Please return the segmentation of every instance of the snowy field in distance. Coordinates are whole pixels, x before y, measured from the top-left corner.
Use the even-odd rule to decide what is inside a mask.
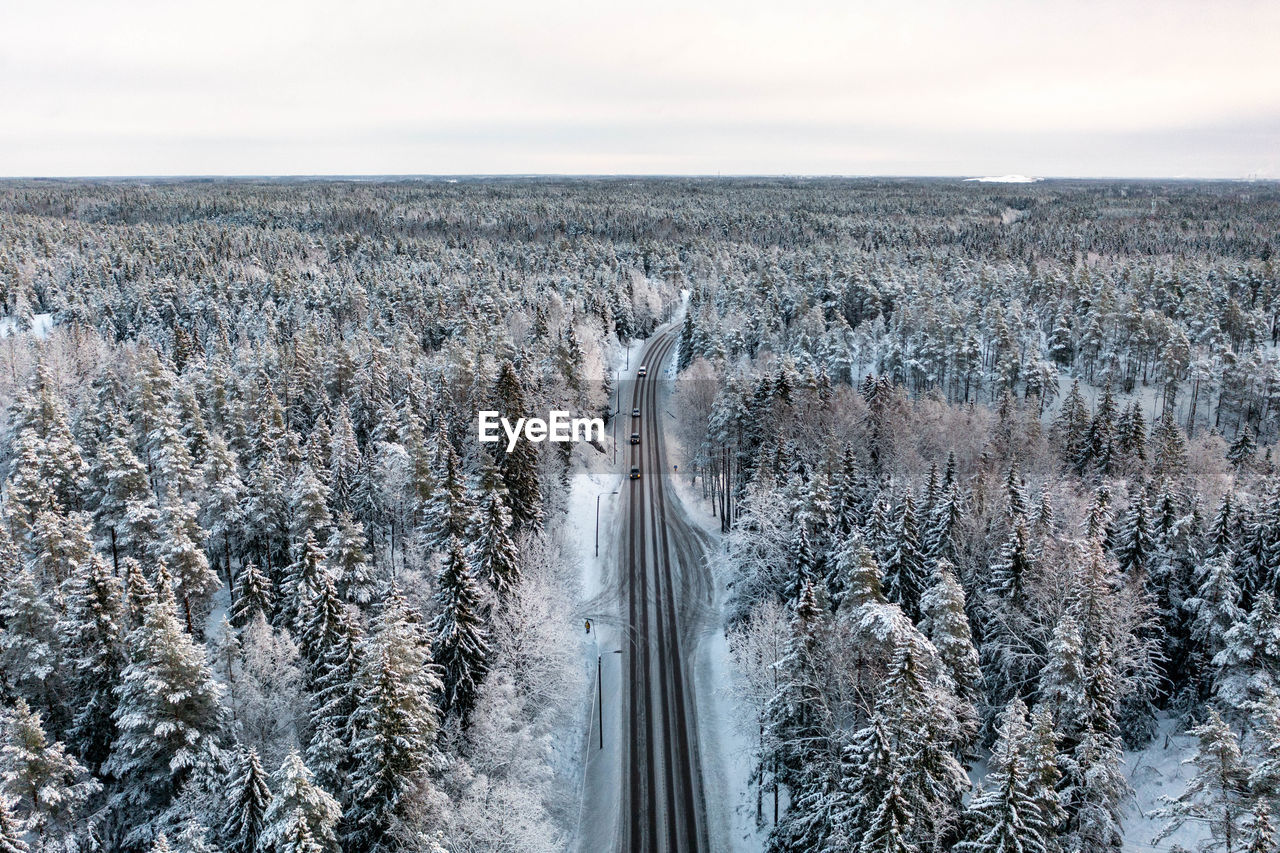
[[[1033,183],[1042,179],[1015,174],[1010,175],[978,177],[963,179],[967,182],[996,183]]]

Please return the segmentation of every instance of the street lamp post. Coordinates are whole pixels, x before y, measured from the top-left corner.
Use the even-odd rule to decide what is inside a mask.
[[[595,529],[595,536],[594,555],[598,557],[599,551],[599,526],[600,504],[600,499],[604,493],[597,494],[596,506]],[[614,491],[607,494],[613,495],[617,495],[619,491]]]
[[[602,682],[602,654],[598,652],[597,659],[597,679],[598,691],[597,704],[599,711],[598,717],[599,721],[599,748],[603,750],[603,705]],[[618,655],[622,653],[622,649],[615,649],[610,652]]]

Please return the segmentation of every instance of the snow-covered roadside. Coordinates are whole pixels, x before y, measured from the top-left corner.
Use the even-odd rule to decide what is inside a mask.
[[[579,647],[589,692],[584,695],[574,736],[578,766],[576,795],[582,806],[569,849],[592,853],[615,848],[617,840],[622,766],[621,657],[613,652],[620,648],[618,581],[616,562],[619,551],[621,491],[624,440],[621,434],[615,462],[613,423],[606,432],[603,453],[586,444],[575,449],[565,530],[568,545],[581,568],[581,599],[578,610],[583,625]],[[636,340],[625,346],[616,344],[608,354],[608,370],[615,383],[632,377],[646,340]],[[589,634],[585,629],[587,619],[593,625]],[[621,408],[615,398],[609,404]]]
[[[765,834],[756,827],[754,794],[750,781],[754,743],[750,736],[749,723],[734,704],[732,687],[733,671],[722,618],[725,591],[720,573],[712,572],[715,583],[714,611],[717,617],[701,637],[694,656],[694,678],[705,801],[711,849],[755,853],[764,849]],[[708,535],[711,544],[707,556],[712,561],[722,546],[721,521],[713,514],[711,502],[703,497],[700,488],[685,477],[672,476],[671,482],[688,520]],[[686,466],[687,455],[672,430],[666,430],[664,439],[670,463]],[[678,351],[667,368],[666,378],[674,380]],[[669,399],[670,383],[663,393]]]
[[[620,647],[616,558],[621,530],[619,494],[623,473],[622,461],[613,464],[612,429],[606,434],[605,454],[585,447],[575,452],[575,470],[572,478],[565,535],[582,568],[582,619],[592,619],[592,633],[583,632],[580,646],[584,669],[589,671],[590,694],[584,700],[579,719],[581,768],[578,794],[583,805],[578,829],[570,849],[594,853],[616,847],[622,772],[621,658],[611,653]],[[717,617],[707,626],[693,655],[693,675],[710,849],[755,852],[763,849],[763,835],[755,828],[753,792],[750,783],[753,743],[732,701],[730,657],[719,615],[725,591],[717,578],[714,606]],[[690,486],[686,479],[673,478],[674,490],[688,520],[708,536],[711,558],[720,546],[720,524],[696,485]],[[627,348],[617,346],[610,354],[610,370],[624,381],[634,376],[645,341],[637,341]],[[671,463],[684,464],[685,455],[672,429],[663,432]],[[681,323],[684,312],[680,311],[654,334]],[[599,556],[595,554],[597,497],[599,501]],[[673,386],[669,382],[662,391],[664,412]],[[674,355],[666,368],[664,378],[674,380]],[[603,749],[601,743],[599,698],[603,698]],[[597,660],[602,680],[597,685]]]

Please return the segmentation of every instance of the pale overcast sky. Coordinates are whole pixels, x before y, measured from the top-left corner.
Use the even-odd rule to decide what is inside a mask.
[[[903,0],[649,0],[645,2],[334,0],[0,0],[0,175],[629,173],[634,174],[817,174],[1280,177],[1280,2],[1243,0],[1057,0],[922,2]]]

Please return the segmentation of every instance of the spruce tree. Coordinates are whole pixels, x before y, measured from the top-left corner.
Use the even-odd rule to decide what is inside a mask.
[[[30,849],[24,839],[25,834],[20,823],[14,814],[8,797],[0,795],[0,853],[30,853]]]
[[[1280,675],[1280,621],[1273,597],[1265,591],[1255,599],[1247,617],[1237,620],[1222,636],[1222,648],[1211,661],[1216,671],[1215,692],[1217,698],[1227,708],[1245,710],[1260,694],[1277,688],[1276,678]]]
[[[540,525],[543,515],[543,499],[539,479],[537,445],[523,441],[517,443],[514,450],[499,457],[498,465],[508,490],[512,515],[516,528],[525,529]],[[509,361],[503,361],[494,390],[495,405],[500,414],[514,423],[515,419],[530,416],[523,386],[513,364]]]
[[[870,818],[865,834],[858,848],[859,853],[918,853],[920,846],[911,840],[916,816],[904,790],[904,770],[899,764],[891,762],[884,794]]]
[[[964,497],[958,483],[953,481],[944,485],[926,536],[926,554],[933,560],[947,559],[954,562],[957,556],[957,538],[960,532],[964,509]]]
[[[295,547],[295,558],[286,571],[282,585],[277,624],[296,631],[300,628],[300,619],[307,602],[318,593],[322,583],[326,555],[317,543],[314,533],[308,531],[304,540]]]
[[[776,785],[786,785],[794,804],[787,817],[773,832],[774,845],[796,850],[806,834],[806,807],[812,809],[814,799],[824,791],[823,757],[828,753],[829,722],[818,679],[817,654],[822,615],[812,580],[805,580],[794,607],[786,655],[777,666],[779,673],[778,687],[765,708],[764,748],[761,755],[760,777],[767,771]]]
[[[95,515],[111,545],[114,566],[118,569],[120,558],[125,553],[140,558],[157,538],[159,520],[154,496],[146,469],[123,435],[114,435],[99,454],[100,477],[104,482],[104,490],[99,499]]]
[[[1191,762],[1196,769],[1196,774],[1188,783],[1183,793],[1155,813],[1155,817],[1168,821],[1153,842],[1158,843],[1190,820],[1208,826],[1215,843],[1214,848],[1232,851],[1240,846],[1245,833],[1243,822],[1250,809],[1248,782],[1248,767],[1242,755],[1237,737],[1215,709],[1210,708],[1204,723],[1190,731],[1198,741],[1197,753]]]
[[[259,839],[266,824],[266,816],[273,800],[266,775],[256,751],[251,747],[243,747],[239,754],[239,772],[234,779],[229,780],[228,795],[230,799],[227,816],[221,832],[228,853],[257,853]]]
[[[1088,432],[1089,428],[1089,414],[1077,379],[1064,399],[1056,425],[1061,451],[1061,457],[1069,467],[1081,470],[1088,464],[1090,449]]]
[[[351,623],[338,633],[338,643],[325,650],[318,664],[310,693],[311,701],[309,719],[312,735],[306,751],[307,765],[313,768],[320,786],[337,793],[344,812],[351,806],[351,788],[349,783],[354,767],[352,751],[355,734],[354,723],[360,700],[364,646],[358,624]]]
[[[1190,632],[1191,640],[1195,643],[1202,666],[1206,667],[1225,647],[1228,632],[1243,616],[1239,606],[1240,590],[1236,583],[1232,566],[1232,554],[1228,551],[1201,564],[1195,576],[1196,591],[1194,597],[1185,602],[1187,609],[1193,616]]]
[[[366,539],[363,525],[352,517],[350,512],[340,513],[326,547],[328,558],[326,566],[335,579],[338,591],[346,601],[365,608],[373,601],[377,584],[373,566],[365,550]]]
[[[352,771],[348,780],[352,800],[344,816],[344,850],[360,853],[382,853],[396,849],[390,835],[394,823],[402,817],[407,792],[430,785],[425,773],[432,757],[438,724],[435,699],[444,689],[430,656],[430,647],[420,639],[418,628],[411,622],[401,594],[394,588],[389,592],[370,639],[365,642],[360,652],[359,703],[353,716]]]
[[[209,441],[203,470],[204,492],[201,502],[201,524],[208,532],[211,542],[211,551],[228,579],[232,577],[232,543],[241,537],[243,517],[241,499],[245,489],[236,458],[221,435],[211,435]]]
[[[299,611],[298,625],[295,635],[305,663],[308,683],[313,686],[322,673],[327,655],[342,644],[344,638],[350,631],[353,618],[339,597],[332,577],[327,573],[321,572],[319,589],[304,603]]]
[[[1122,571],[1126,577],[1135,579],[1140,583],[1145,583],[1153,556],[1155,544],[1151,529],[1151,512],[1144,495],[1140,492],[1135,496],[1126,513],[1118,537],[1116,556]]]
[[[1040,707],[1049,710],[1061,732],[1077,733],[1087,728],[1090,714],[1085,701],[1085,687],[1087,680],[1085,653],[1078,623],[1069,612],[1061,616],[1055,626],[1052,640],[1048,648],[1048,659],[1040,680]]]
[[[258,569],[252,561],[243,566],[236,580],[234,600],[232,607],[232,623],[238,627],[243,627],[251,622],[256,613],[268,618],[273,611],[274,595],[270,579]]]
[[[5,488],[6,500],[6,519],[14,540],[21,546],[26,542],[37,517],[42,511],[63,509],[55,496],[43,465],[44,443],[32,429],[26,429],[21,432],[14,443],[11,473]]]
[[[1234,440],[1227,453],[1227,460],[1238,473],[1252,462],[1256,448],[1256,442],[1251,428],[1246,424]]]
[[[79,829],[78,820],[90,798],[100,791],[102,786],[77,759],[67,753],[64,744],[48,739],[40,714],[31,710],[21,698],[5,716],[3,745],[0,749],[0,781],[6,794],[14,796],[19,813],[25,815],[26,828],[41,839],[41,847],[56,845],[69,839]]]
[[[691,365],[696,356],[693,350],[693,346],[695,335],[695,326],[691,304],[686,309],[682,325],[677,362],[677,372],[683,372]]]
[[[428,505],[427,541],[432,550],[442,553],[446,553],[452,539],[470,541],[473,525],[473,511],[460,461],[446,433],[441,429],[436,436],[436,488]]]
[[[500,600],[504,600],[520,579],[521,572],[519,555],[511,534],[512,520],[507,504],[508,493],[499,471],[486,455],[479,483],[480,495],[476,526],[476,554],[480,578],[488,583]]]
[[[1254,809],[1243,839],[1243,847],[1244,853],[1274,853],[1278,849],[1275,830],[1272,824],[1270,814],[1270,808],[1265,798],[1259,798],[1254,805]]]
[[[4,589],[0,591],[0,663],[0,671],[6,674],[7,686],[34,706],[56,717],[64,711],[58,698],[63,675],[61,668],[63,661],[62,639],[57,629],[57,615],[49,595],[41,589],[32,572],[24,566],[10,576]]]
[[[339,845],[336,830],[341,814],[338,804],[330,794],[313,782],[312,775],[296,751],[292,750],[272,777],[272,784],[275,794],[262,820],[262,828],[258,838],[257,850],[275,853],[299,850],[289,845],[298,843],[300,825],[304,829],[315,853],[334,853],[351,848]]]
[[[884,567],[884,590],[889,600],[900,605],[905,613],[914,621],[920,618],[920,598],[926,585],[925,556],[921,548],[919,528],[915,514],[914,500],[909,490],[904,498],[900,509],[892,547]]]
[[[1033,557],[1031,551],[1027,527],[1023,519],[1018,519],[1010,532],[1009,538],[1002,547],[997,559],[990,568],[991,593],[1010,608],[1017,610],[1022,608],[1025,602],[1026,590],[1033,567]]]
[[[64,587],[65,610],[59,631],[66,640],[65,654],[69,665],[68,678],[74,712],[69,738],[77,753],[95,773],[99,771],[109,754],[117,730],[113,716],[117,703],[115,690],[126,663],[125,648],[126,617],[124,610],[123,587],[119,579],[114,578],[102,558],[94,553],[87,572],[69,578]]]
[[[1174,418],[1173,407],[1167,407],[1152,429],[1153,473],[1159,476],[1177,477],[1185,471],[1187,463],[1186,437]]]
[[[882,589],[880,570],[870,549],[857,537],[850,537],[837,553],[834,563],[834,570],[840,579],[838,583],[839,595],[834,602],[841,611],[849,611],[870,603],[882,604],[886,602]]]
[[[288,826],[282,837],[276,841],[274,847],[275,853],[324,853],[326,847],[315,840],[312,836],[307,816],[302,810],[296,810],[288,820]]]
[[[1053,716],[1049,711],[1038,708],[1032,713],[1025,752],[1027,764],[1027,781],[1029,793],[1038,811],[1038,819],[1042,827],[1042,838],[1048,853],[1055,853],[1060,850],[1059,831],[1065,817],[1058,788],[1063,774],[1059,766],[1059,744],[1061,737],[1055,727]]]
[[[118,733],[103,771],[118,781],[110,802],[118,814],[130,816],[123,844],[133,849],[150,841],[155,835],[156,823],[193,771],[203,750],[217,738],[223,719],[220,688],[209,669],[204,654],[179,622],[171,589],[163,574],[146,606],[142,623],[129,635],[129,660],[117,689],[118,704],[114,713]]]
[[[156,553],[164,562],[173,579],[174,589],[189,630],[198,634],[202,633],[202,623],[208,612],[212,595],[220,588],[221,582],[215,570],[210,566],[204,545],[207,537],[196,519],[196,505],[179,501],[166,504],[162,516],[163,538],[157,544]]]
[[[982,676],[979,667],[979,655],[973,642],[970,624],[965,611],[965,596],[949,562],[941,559],[935,568],[933,584],[921,599],[922,618],[920,629],[937,650],[942,667],[950,678],[957,697],[963,707],[956,709],[968,740],[977,734],[977,704],[981,697]]]
[[[291,521],[290,538],[294,541],[302,540],[309,534],[322,541],[327,539],[332,520],[328,507],[328,490],[318,478],[310,466],[304,463],[294,482],[289,500]]]
[[[1046,853],[1046,837],[1053,829],[1043,824],[1040,809],[1031,792],[1027,757],[1024,752],[1029,734],[1026,717],[1027,707],[1018,699],[1012,699],[1000,718],[997,737],[989,762],[989,773],[983,781],[983,791],[971,801],[966,810],[967,839],[955,847],[956,853]]]
[[[431,628],[435,637],[434,660],[440,668],[443,681],[441,711],[445,714],[455,714],[466,724],[473,708],[479,688],[489,668],[490,646],[487,626],[482,611],[481,593],[472,575],[470,564],[460,541],[455,538],[450,543],[438,577],[436,597],[440,610]]]

